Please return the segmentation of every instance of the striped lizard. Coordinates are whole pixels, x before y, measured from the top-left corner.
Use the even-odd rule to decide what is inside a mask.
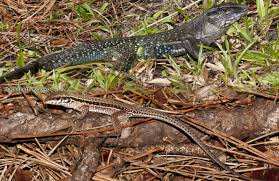
[[[97,97],[91,97],[87,96],[77,95],[66,93],[56,93],[51,95],[46,99],[45,103],[49,105],[64,106],[62,107],[73,109],[82,113],[93,112],[101,113],[103,114],[110,115],[116,122],[121,123],[122,119],[134,117],[144,117],[153,118],[160,121],[168,124],[180,130],[194,140],[207,155],[216,163],[221,167],[226,170],[240,178],[245,180],[249,180],[248,178],[238,173],[231,169],[219,160],[217,156],[200,140],[196,134],[192,132],[192,127],[185,122],[166,113],[161,112],[150,108],[145,108],[138,105],[130,105],[113,99],[109,99]]]

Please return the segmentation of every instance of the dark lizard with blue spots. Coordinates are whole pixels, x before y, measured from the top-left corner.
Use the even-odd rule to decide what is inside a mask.
[[[84,43],[72,48],[70,48],[51,54],[42,57],[33,62],[32,62],[21,68],[0,77],[0,83],[10,80],[19,78],[28,72],[35,73],[40,69],[44,69],[48,71],[64,66],[78,65],[93,62],[109,62],[113,64],[116,69],[125,72],[129,70],[137,58],[163,58],[168,55],[173,56],[179,56],[187,54],[191,55],[194,59],[198,59],[199,46],[200,44],[208,45],[212,44],[224,34],[233,23],[237,21],[248,12],[247,6],[243,5],[229,3],[225,3],[214,7],[205,12],[188,23],[182,25],[161,33],[142,36],[136,36],[120,38],[115,38],[98,41],[91,43]]]

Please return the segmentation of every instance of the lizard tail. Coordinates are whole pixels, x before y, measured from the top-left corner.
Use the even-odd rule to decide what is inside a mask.
[[[40,67],[40,63],[37,61],[33,61],[35,62],[32,62],[21,68],[16,69],[16,70],[5,75],[1,77],[0,78],[0,84],[1,84],[9,80],[16,79],[21,77],[26,73],[30,71],[32,74],[38,72],[38,71]]]

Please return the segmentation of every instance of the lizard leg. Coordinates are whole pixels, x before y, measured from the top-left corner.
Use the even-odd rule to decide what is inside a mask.
[[[128,72],[133,65],[136,59],[136,55],[135,51],[128,48],[124,49],[123,47],[121,48],[117,47],[110,50],[111,54],[110,58],[111,63],[114,67],[116,70],[124,72]]]
[[[127,53],[119,54],[118,52],[118,56],[112,58],[113,60],[113,65],[115,68],[116,69],[122,72],[128,72],[130,69],[134,64],[136,59],[135,55],[132,54],[134,53],[129,52]]]
[[[79,114],[75,116],[76,118],[80,120],[85,118],[89,111],[89,106],[87,105],[81,105],[83,106],[79,106],[76,110],[80,111],[79,112]]]
[[[134,76],[130,74],[129,75],[129,71],[134,64],[135,64],[136,60],[136,55],[132,52],[127,51],[126,53],[113,53],[118,55],[119,56],[115,56],[111,59],[113,59],[113,63],[112,63],[114,68],[120,72],[127,78],[141,85],[142,83]]]
[[[123,111],[118,111],[116,112],[112,114],[111,113],[111,118],[114,129],[114,138],[116,135],[116,141],[115,138],[111,139],[112,138],[108,138],[105,140],[111,144],[108,145],[113,146],[117,146],[119,144],[119,140],[122,134],[122,125],[123,123],[128,121],[128,119],[124,116],[122,116],[126,113]],[[125,130],[124,128],[123,131]]]
[[[191,55],[194,59],[198,59],[199,51],[199,47],[196,39],[192,38],[187,38],[187,39],[182,41],[184,47],[189,55]]]
[[[115,125],[114,125],[116,132],[120,132],[121,129],[123,125],[125,125],[129,123],[129,118],[126,112],[124,111],[119,111],[112,114],[112,119]],[[120,134],[120,138],[127,138],[131,133],[131,128],[130,127],[126,128],[122,129],[122,130]]]

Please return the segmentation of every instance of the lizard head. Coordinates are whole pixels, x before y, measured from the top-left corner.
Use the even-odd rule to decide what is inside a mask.
[[[236,4],[230,3],[225,3],[214,7],[205,12],[203,16],[203,23],[202,30],[200,36],[204,43],[206,44],[210,44],[212,43],[226,32],[230,26],[231,25],[237,21],[248,12],[248,7],[245,5]]]
[[[214,8],[209,9],[205,14],[208,19],[209,22],[221,28],[226,28],[230,26],[232,24],[237,21],[248,12],[248,7],[245,5],[236,4],[232,3],[225,3],[214,7]]]
[[[55,94],[54,94],[50,96],[49,95],[45,101],[46,104],[51,105],[62,106],[67,107],[71,107],[70,104],[71,106],[73,99],[72,101],[71,97],[63,95],[64,94],[57,93]]]
[[[248,7],[245,5],[236,4],[232,3],[223,3],[212,8],[203,13],[202,15],[197,17],[184,26],[181,26],[182,32],[187,32],[186,36],[183,33],[182,37],[185,36],[184,45],[188,53],[196,59],[198,58],[199,48],[200,44],[210,45],[213,43],[223,35],[224,35],[231,25],[237,21],[248,12]]]

